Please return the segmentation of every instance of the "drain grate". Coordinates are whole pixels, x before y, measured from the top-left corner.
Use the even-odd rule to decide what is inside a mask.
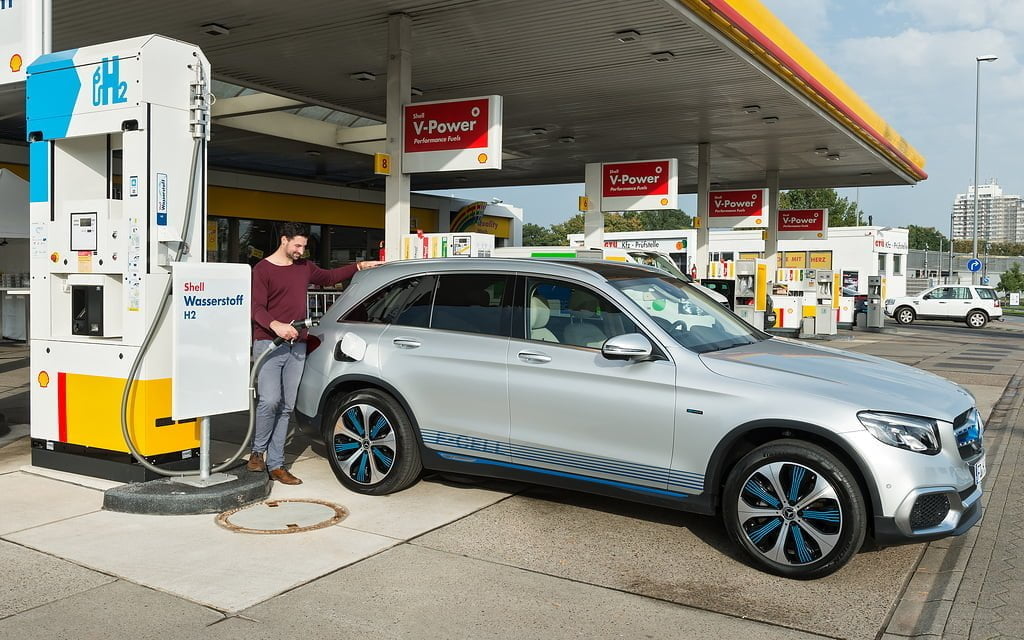
[[[283,534],[305,532],[332,526],[347,517],[348,512],[345,507],[324,501],[311,499],[283,499],[267,501],[223,512],[216,517],[217,524],[233,532],[257,534]]]

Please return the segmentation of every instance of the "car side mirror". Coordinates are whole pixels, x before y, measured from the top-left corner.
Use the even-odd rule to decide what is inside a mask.
[[[605,358],[615,360],[643,360],[651,358],[653,351],[653,345],[647,337],[639,333],[630,333],[609,338],[602,346],[602,354]]]

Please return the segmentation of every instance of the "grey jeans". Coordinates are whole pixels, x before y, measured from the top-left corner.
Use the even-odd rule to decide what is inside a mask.
[[[306,355],[306,345],[303,341],[292,344],[286,343],[278,346],[263,361],[258,377],[257,385],[258,399],[255,428],[252,451],[259,453],[266,452],[266,466],[271,470],[282,467],[284,463],[284,448],[289,422],[295,403]],[[271,340],[257,340],[253,346],[253,358],[257,358],[273,344]]]

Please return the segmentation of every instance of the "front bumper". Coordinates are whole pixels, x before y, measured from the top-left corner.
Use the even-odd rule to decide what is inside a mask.
[[[976,485],[970,490],[970,494],[966,496],[951,489],[938,489],[918,490],[911,493],[897,511],[895,517],[874,517],[874,540],[881,545],[908,544],[935,540],[951,536],[958,536],[964,534],[982,518],[982,487]],[[936,526],[918,529],[911,527],[911,514],[918,499],[931,496],[944,497],[949,503],[948,515]]]

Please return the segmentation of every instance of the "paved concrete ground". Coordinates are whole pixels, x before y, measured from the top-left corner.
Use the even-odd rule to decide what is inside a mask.
[[[299,487],[275,486],[272,498],[315,498],[344,504],[352,514],[334,527],[295,535],[257,536],[229,532],[215,525],[211,516],[154,517],[100,511],[103,482],[28,469],[28,443],[23,425],[0,435],[0,566],[6,579],[0,582],[0,638],[79,638],[124,636],[150,638],[379,637],[383,638],[690,637],[742,637],[757,634],[773,638],[1022,637],[1024,618],[1019,550],[1024,501],[1016,491],[1022,422],[1019,373],[1024,356],[1024,334],[1002,325],[975,332],[957,326],[921,323],[893,334],[847,334],[830,345],[893,358],[940,373],[969,387],[990,419],[986,515],[981,525],[959,539],[863,552],[836,575],[810,583],[781,580],[750,569],[730,544],[718,520],[556,490],[495,483],[466,487],[429,479],[398,495],[372,499],[343,491],[316,448],[298,436],[288,444],[295,472],[307,481]],[[0,411],[16,416],[27,407],[26,350],[0,346]],[[215,435],[230,440],[240,427],[214,424]]]

